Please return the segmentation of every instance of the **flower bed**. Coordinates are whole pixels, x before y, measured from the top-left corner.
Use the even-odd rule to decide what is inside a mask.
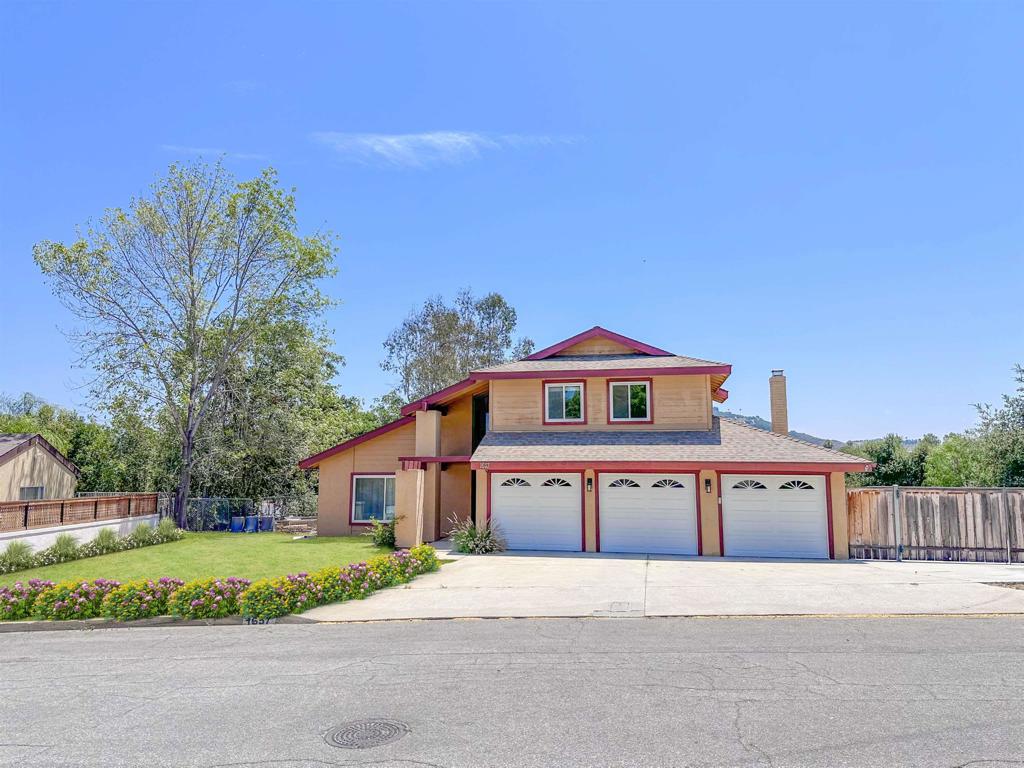
[[[267,619],[303,611],[316,606],[349,599],[362,599],[378,589],[408,582],[417,575],[436,570],[439,566],[435,550],[426,544],[408,551],[404,550],[372,558],[368,562],[350,565],[343,568],[326,568],[311,575],[303,573],[254,582],[241,598],[242,615],[260,619]]]
[[[123,583],[102,579],[54,583],[36,579],[0,589],[0,620],[15,620],[31,617],[49,620],[84,619],[101,616],[128,621],[168,614],[188,619],[208,619],[239,615],[259,619],[275,618],[332,602],[364,598],[379,589],[406,583],[418,575],[437,570],[440,565],[435,550],[426,544],[373,558],[366,562],[323,569],[312,574],[301,573],[250,582],[243,578],[203,579],[186,583],[171,577]]]

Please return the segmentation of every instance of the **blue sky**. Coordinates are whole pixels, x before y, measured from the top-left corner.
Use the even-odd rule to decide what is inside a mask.
[[[271,163],[297,192],[302,228],[333,230],[341,238],[340,273],[326,288],[342,304],[328,316],[346,365],[337,382],[345,392],[370,399],[391,385],[379,368],[382,340],[428,293],[452,294],[459,287],[502,292],[519,311],[522,331],[542,347],[597,324],[674,351],[733,363],[731,409],[767,416],[769,369],[786,368],[793,428],[839,438],[961,430],[974,422],[973,402],[992,402],[1012,387],[1011,365],[1024,361],[1024,196],[1024,4],[803,4],[117,3],[5,3],[0,6],[0,312],[0,393],[31,391],[66,406],[84,403],[74,351],[59,330],[74,324],[41,281],[30,255],[33,242],[74,237],[75,226],[142,191],[171,161],[220,156],[242,178]]]

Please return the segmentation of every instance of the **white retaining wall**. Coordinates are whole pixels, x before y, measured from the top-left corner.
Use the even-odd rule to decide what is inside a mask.
[[[144,522],[155,528],[160,519],[158,514],[144,516],[112,519],[17,531],[0,533],[0,550],[6,547],[8,542],[16,539],[25,541],[37,551],[51,546],[59,534],[68,533],[75,537],[78,542],[83,544],[94,539],[101,528],[112,528],[118,536],[125,536],[130,533],[140,524]]]

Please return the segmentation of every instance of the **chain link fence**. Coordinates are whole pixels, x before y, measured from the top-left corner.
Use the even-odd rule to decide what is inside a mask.
[[[193,531],[230,531],[232,518],[260,518],[273,520],[273,527],[277,528],[284,522],[315,524],[317,513],[317,497],[314,493],[301,496],[285,497],[274,497],[262,499],[219,497],[197,497],[188,499],[186,511],[186,529]],[[173,515],[173,493],[158,493],[157,498],[157,512],[161,518]],[[80,492],[75,495],[81,498],[100,498],[124,495],[116,492]]]

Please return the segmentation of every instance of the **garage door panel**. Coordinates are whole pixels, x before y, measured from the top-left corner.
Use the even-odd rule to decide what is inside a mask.
[[[695,476],[686,474],[600,474],[599,524],[600,528],[601,550],[607,552],[668,554],[697,554]],[[679,485],[683,487],[662,487],[667,484]]]
[[[579,474],[509,473],[496,473],[491,476],[491,521],[497,526],[509,549],[528,549],[562,551],[580,551],[582,547],[581,480]]]
[[[828,558],[828,533],[826,484],[822,476],[750,475],[723,475],[723,535],[726,556]]]

